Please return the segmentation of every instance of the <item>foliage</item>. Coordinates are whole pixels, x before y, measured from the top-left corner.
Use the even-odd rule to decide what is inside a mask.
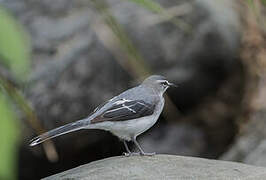
[[[0,71],[0,113],[1,117],[0,122],[0,165],[0,179],[15,179],[17,176],[16,170],[17,164],[17,151],[19,132],[19,125],[16,114],[14,108],[15,102],[11,100],[13,100],[12,95],[15,91],[9,87],[13,87],[6,74]],[[0,65],[1,69],[0,70],[7,69],[9,75],[11,75],[18,81],[22,81],[26,80],[26,77],[30,67],[30,44],[27,35],[23,29],[14,19],[7,11],[0,7]]]
[[[14,172],[16,169],[16,157],[17,151],[16,153],[18,138],[19,130],[14,111],[12,111],[11,105],[8,101],[7,97],[5,97],[2,91],[0,94],[0,112],[1,116],[0,125],[0,140],[1,144],[0,151],[1,158],[0,165],[0,178],[3,179],[15,179],[16,175]]]
[[[23,31],[23,29],[3,8],[0,8],[0,56],[2,63],[8,67],[16,76],[19,80],[24,80],[29,70],[30,48],[30,46],[27,34]]]

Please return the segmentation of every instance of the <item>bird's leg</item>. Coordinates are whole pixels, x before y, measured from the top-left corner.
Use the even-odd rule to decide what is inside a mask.
[[[135,144],[139,150],[140,151],[140,155],[145,156],[152,156],[156,154],[155,152],[151,153],[145,153],[142,149],[138,142],[137,141],[135,136],[133,139],[132,137],[132,140]]]
[[[126,140],[123,140],[123,142],[127,152],[124,152],[123,155],[127,157],[134,155],[138,155],[141,153],[135,153],[131,152],[127,144]]]
[[[123,140],[123,143],[128,154],[132,153],[131,152],[129,149],[128,144],[127,146],[126,140]]]

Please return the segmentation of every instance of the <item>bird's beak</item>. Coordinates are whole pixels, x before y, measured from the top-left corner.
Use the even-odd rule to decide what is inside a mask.
[[[177,87],[179,86],[173,83],[168,82],[170,83],[167,84],[171,87]]]

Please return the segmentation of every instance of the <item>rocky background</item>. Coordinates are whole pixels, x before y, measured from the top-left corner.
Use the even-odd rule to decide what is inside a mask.
[[[261,22],[264,16],[263,4],[257,1],[252,8],[240,0],[174,0],[156,0],[164,8],[150,8],[140,1],[114,0],[99,1],[89,0],[68,1],[60,0],[0,0],[0,5],[9,10],[24,26],[30,35],[32,43],[32,72],[27,83],[24,85],[23,92],[32,106],[35,117],[34,121],[23,120],[23,129],[22,140],[19,151],[19,179],[38,179],[96,160],[112,156],[121,155],[124,150],[121,142],[109,133],[97,130],[81,131],[60,137],[34,148],[28,146],[28,141],[39,133],[85,117],[98,105],[126,89],[135,85],[149,74],[161,74],[180,86],[169,90],[165,110],[158,122],[154,127],[139,137],[140,142],[146,151],[155,151],[160,153],[204,157],[238,161],[262,166],[266,166],[265,152],[265,101],[265,29]]]

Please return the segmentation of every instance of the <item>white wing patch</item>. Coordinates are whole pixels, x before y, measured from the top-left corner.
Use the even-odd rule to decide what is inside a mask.
[[[132,106],[127,106],[124,104],[123,103],[123,107],[128,109],[129,110],[134,113],[136,113],[136,111],[131,108],[130,107]]]
[[[131,102],[133,100],[124,99],[124,98],[121,100],[119,100],[113,103],[116,105],[124,104],[126,102]]]
[[[131,100],[127,99],[123,98],[125,99],[116,99],[118,100],[112,102],[105,111],[98,115],[93,122],[94,123],[108,121],[126,121],[131,119],[135,119],[151,115],[154,111],[154,109],[155,105],[146,102],[142,100]]]
[[[127,106],[123,103],[134,101],[133,100],[129,100],[124,98],[122,99],[117,101],[112,104],[117,105],[122,105],[122,107],[121,107],[107,111],[105,112],[108,113],[116,111],[123,109],[125,109],[125,108],[134,113],[136,113],[136,111],[130,107],[134,105]]]

